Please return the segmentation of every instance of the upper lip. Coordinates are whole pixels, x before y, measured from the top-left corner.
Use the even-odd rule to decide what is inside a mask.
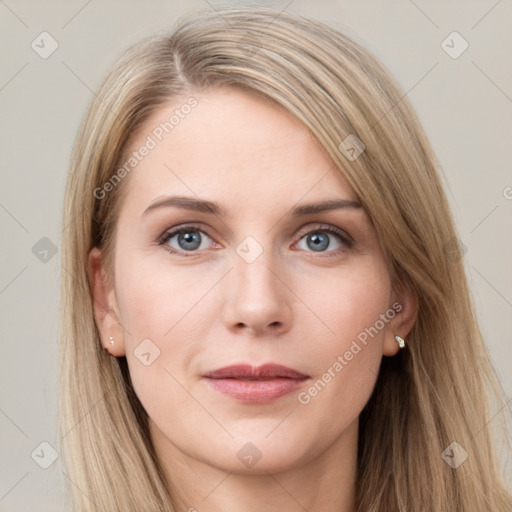
[[[218,379],[226,378],[243,379],[259,379],[282,378],[302,379],[308,376],[297,371],[282,365],[270,363],[258,366],[254,366],[246,364],[228,366],[208,372],[202,376],[204,377]]]

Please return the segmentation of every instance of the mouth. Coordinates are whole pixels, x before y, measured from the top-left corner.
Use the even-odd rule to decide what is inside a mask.
[[[249,365],[238,365],[221,368],[207,373],[202,376],[211,388],[221,393],[248,404],[260,404],[269,403],[299,388],[310,377],[292,369],[278,364],[266,364],[256,367]]]

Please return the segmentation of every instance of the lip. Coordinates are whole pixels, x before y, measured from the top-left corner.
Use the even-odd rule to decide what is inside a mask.
[[[239,401],[250,404],[260,404],[269,403],[295,390],[303,384],[309,377],[297,371],[281,365],[271,363],[255,367],[247,364],[229,366],[208,372],[202,376],[213,389],[219,392],[232,397]]]

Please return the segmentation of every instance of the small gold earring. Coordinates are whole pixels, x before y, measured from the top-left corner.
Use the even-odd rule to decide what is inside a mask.
[[[398,343],[400,348],[401,349],[405,347],[405,340],[399,336],[397,335],[396,334],[395,339]]]
[[[114,343],[114,339],[113,336],[110,336],[109,339],[111,345],[115,344]]]

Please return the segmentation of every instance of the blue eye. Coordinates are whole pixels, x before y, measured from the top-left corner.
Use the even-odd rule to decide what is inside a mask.
[[[160,241],[161,245],[168,245],[171,253],[189,252],[193,252],[199,249],[205,249],[201,245],[204,240],[203,234],[205,238],[209,238],[202,230],[194,226],[187,226],[171,231],[164,234]],[[170,245],[170,242],[176,237],[177,248]],[[188,256],[186,253],[184,256]]]
[[[339,230],[332,227],[323,227],[308,232],[307,234],[300,239],[299,243],[305,240],[307,249],[309,249],[314,252],[322,252],[337,253],[341,250],[343,250],[343,245],[346,248],[351,248],[353,244],[352,241]],[[337,239],[339,246],[331,247],[333,245],[331,241],[333,237]],[[329,247],[332,250],[326,251]]]
[[[159,240],[159,244],[165,246],[167,251],[173,254],[186,257],[195,255],[201,250],[207,249],[212,240],[199,226],[190,225],[178,228],[164,233]],[[306,246],[299,248],[307,252],[320,253],[325,253],[329,256],[337,255],[346,250],[352,248],[353,244],[351,237],[342,231],[329,225],[323,226],[323,225],[308,231],[299,239],[298,245],[305,240]]]

